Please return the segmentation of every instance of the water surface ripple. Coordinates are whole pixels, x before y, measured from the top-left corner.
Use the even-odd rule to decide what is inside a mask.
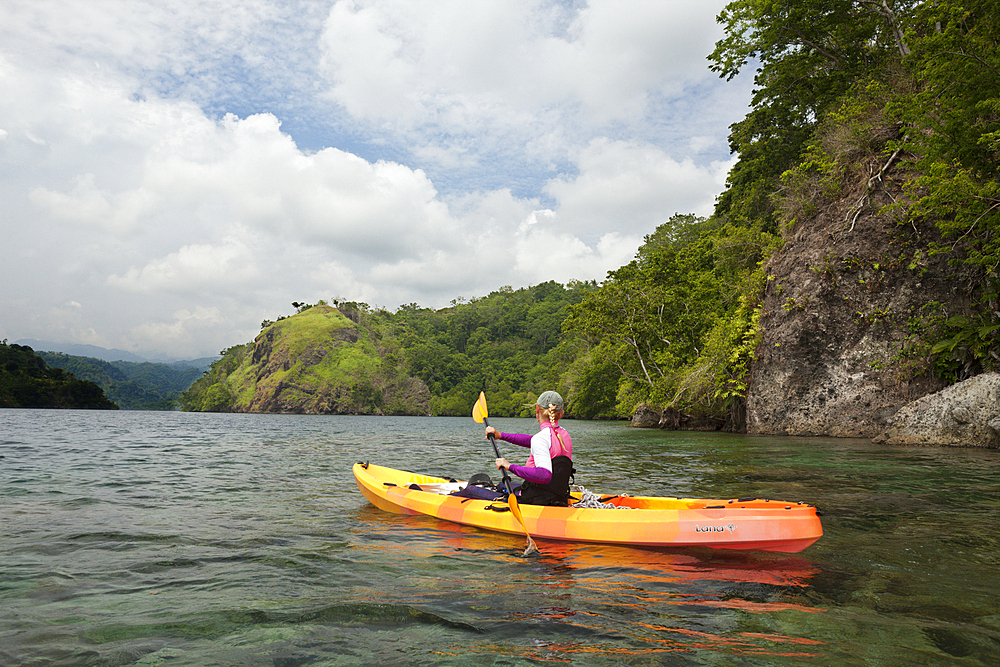
[[[457,478],[488,470],[493,452],[471,419],[280,416],[169,413],[1,410],[0,423],[0,665],[541,665],[995,665],[1000,651],[1000,555],[998,451],[878,447],[866,441],[638,431],[619,423],[570,422],[579,484],[604,492],[731,498],[753,496],[818,503],[824,511],[825,537],[799,555],[694,550],[655,550],[540,542],[541,556],[522,559],[523,540],[428,519],[381,513],[358,494],[350,470],[356,460]],[[532,421],[496,419],[501,430],[531,432]]]

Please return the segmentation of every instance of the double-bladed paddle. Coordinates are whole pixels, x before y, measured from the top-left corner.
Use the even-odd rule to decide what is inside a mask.
[[[502,477],[507,491],[509,508],[523,529],[527,538],[527,545],[523,555],[527,556],[538,551],[538,550],[525,525],[522,514],[506,468],[501,468]],[[478,400],[474,406],[472,416],[475,422],[482,423],[489,428],[488,417],[488,410],[484,391],[481,392]],[[489,433],[488,436],[497,458],[501,458],[493,433]]]

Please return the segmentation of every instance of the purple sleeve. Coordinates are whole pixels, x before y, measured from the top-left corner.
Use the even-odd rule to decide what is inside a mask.
[[[513,464],[509,467],[509,471],[521,478],[534,483],[545,484],[550,483],[552,476],[552,472],[546,469],[537,467],[527,467],[515,464]]]
[[[525,448],[530,448],[532,436],[523,434],[509,434],[500,432],[499,438],[503,441]]]

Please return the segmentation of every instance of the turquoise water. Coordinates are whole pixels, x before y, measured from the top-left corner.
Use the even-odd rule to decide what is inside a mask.
[[[387,514],[366,503],[355,487],[350,468],[356,460],[460,478],[488,470],[493,452],[471,419],[277,416],[170,413],[1,410],[0,415],[0,654],[1,665],[713,665],[996,665],[1000,651],[1000,451],[878,447],[862,440],[760,437],[633,430],[620,423],[564,422],[573,435],[578,482],[596,491],[728,498],[748,495],[819,504],[826,536],[810,548],[795,555],[688,550],[658,551],[538,541],[541,555],[522,558],[524,540],[422,518]],[[501,430],[531,432],[533,421],[493,419]]]

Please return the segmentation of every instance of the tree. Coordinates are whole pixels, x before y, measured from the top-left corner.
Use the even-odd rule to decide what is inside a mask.
[[[818,119],[822,118],[858,79],[900,58],[889,56],[908,51],[902,40],[904,15],[915,3],[911,0],[737,0],[728,4],[717,18],[727,33],[709,57],[711,69],[730,81],[750,63],[756,63],[755,88],[748,116],[731,126],[730,149],[741,156],[727,179],[727,189],[717,202],[716,215],[728,215],[733,222],[773,231],[774,219],[770,196],[776,189],[778,177],[798,161]]]
[[[716,223],[688,215],[675,215],[648,237],[631,263],[609,274],[599,290],[590,294],[578,305],[570,307],[563,330],[581,338],[589,348],[601,352],[589,356],[590,364],[577,369],[577,383],[597,390],[604,385],[608,363],[619,369],[618,412],[629,415],[637,402],[668,403],[675,393],[681,369],[695,361],[701,352],[704,337],[725,310],[727,292],[718,273],[719,248],[716,243]],[[599,412],[603,409],[599,404],[580,404],[582,412]],[[606,392],[590,391],[586,395],[602,401]]]
[[[944,239],[935,251],[949,253],[958,261],[973,269],[973,282],[967,286],[977,302],[977,313],[971,317],[950,318],[937,322],[925,322],[932,333],[927,343],[936,367],[953,380],[1000,366],[1000,245],[1000,16],[994,2],[983,0],[940,0],[919,5],[909,36],[913,55],[907,61],[920,85],[917,93],[899,104],[896,110],[908,129],[900,147],[915,156],[919,172],[907,185],[913,203],[901,204],[912,217],[934,220]]]
[[[996,276],[1000,261],[1000,100],[1000,21],[995,3],[978,0],[942,0],[922,5],[917,13],[913,66],[922,88],[913,101],[899,111],[913,130],[907,133],[907,146],[919,156],[922,175],[912,185],[918,201],[914,214],[935,216],[946,239],[967,249],[967,262],[981,266],[987,275]]]

